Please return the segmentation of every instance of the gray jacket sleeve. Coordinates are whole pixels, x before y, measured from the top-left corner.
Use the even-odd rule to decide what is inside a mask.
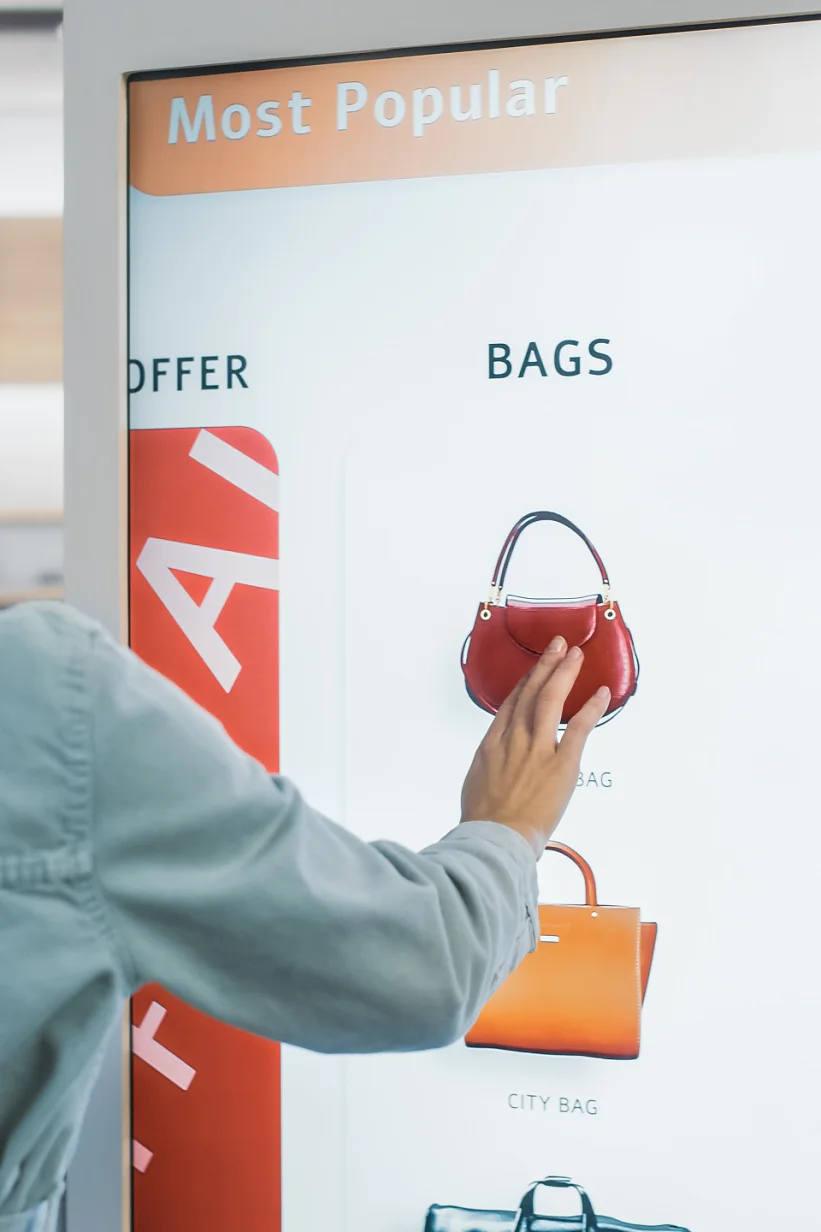
[[[129,988],[154,980],[206,1012],[252,1032],[321,1052],[401,1051],[442,1046],[464,1035],[497,985],[536,944],[536,861],[526,841],[510,829],[487,822],[465,823],[419,855],[391,842],[367,844],[309,807],[287,780],[271,777],[228,739],[221,726],[160,677],[100,632],[92,654],[95,851],[99,895]],[[385,830],[390,832],[390,800],[386,800]]]

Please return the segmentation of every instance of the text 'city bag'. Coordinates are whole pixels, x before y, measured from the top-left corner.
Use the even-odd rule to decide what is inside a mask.
[[[428,1211],[424,1232],[687,1232],[687,1229],[674,1225],[646,1225],[623,1221],[596,1214],[585,1190],[568,1178],[550,1176],[532,1185],[525,1195],[516,1211],[495,1211],[433,1205]],[[535,1213],[535,1196],[541,1188],[565,1190],[573,1190],[578,1194],[581,1204],[581,1211],[578,1215],[555,1216]]]
[[[472,632],[463,646],[462,663],[467,690],[474,703],[489,713],[495,713],[525,674],[533,667],[555,635],[564,636],[569,646],[581,646],[585,657],[579,676],[566,702],[561,721],[565,724],[600,686],[608,686],[612,697],[602,723],[618,713],[637,689],[638,661],[632,636],[611,593],[610,582],[603,561],[587,536],[567,518],[550,511],[536,511],[523,516],[510,531],[497,561],[488,600],[479,607]],[[591,553],[601,573],[602,593],[577,598],[527,598],[504,594],[506,575],[517,542],[525,529],[542,521],[557,522],[580,537]]]
[[[539,945],[504,982],[487,1003],[466,1039],[467,1046],[556,1055],[573,1055],[622,1060],[637,1059],[640,1048],[641,1014],[655,948],[658,925],[641,921],[639,908],[599,905],[593,870],[577,852],[563,844],[550,842],[545,849],[569,857],[583,873],[586,892],[584,905],[539,904]]]

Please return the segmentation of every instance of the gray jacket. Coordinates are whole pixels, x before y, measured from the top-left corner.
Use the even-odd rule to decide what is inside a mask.
[[[425,1049],[444,1045],[462,1036],[494,988],[536,943],[536,863],[528,844],[511,830],[484,821],[462,825],[420,855],[389,842],[366,844],[307,806],[287,780],[272,777],[234,746],[218,723],[83,617],[64,606],[37,604],[0,614],[0,1232],[51,1232],[66,1169],[107,1035],[122,1016],[125,999],[143,984],[155,980],[204,1011],[252,1032],[317,1051],[347,1053]]]

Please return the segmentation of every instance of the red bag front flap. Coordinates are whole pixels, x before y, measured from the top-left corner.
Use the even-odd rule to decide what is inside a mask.
[[[582,646],[591,638],[596,628],[598,596],[590,596],[578,599],[552,600],[539,600],[508,596],[506,604],[508,633],[515,642],[528,651],[540,655],[555,636],[562,635],[570,646]]]

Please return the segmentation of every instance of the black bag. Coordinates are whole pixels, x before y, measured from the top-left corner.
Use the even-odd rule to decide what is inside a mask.
[[[524,1196],[517,1211],[472,1210],[464,1208],[433,1205],[428,1212],[424,1232],[688,1232],[683,1228],[668,1224],[651,1226],[621,1221],[603,1215],[597,1216],[584,1189],[567,1178],[550,1176],[533,1184]],[[535,1195],[541,1187],[576,1190],[581,1200],[581,1213],[576,1216],[553,1216],[536,1214],[534,1210]]]

